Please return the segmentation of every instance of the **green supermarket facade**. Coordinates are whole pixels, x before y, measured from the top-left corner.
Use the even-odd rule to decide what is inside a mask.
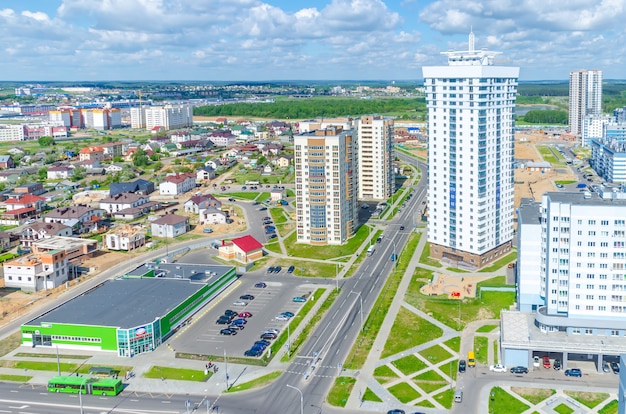
[[[118,278],[109,280],[22,325],[21,330],[21,342],[23,346],[114,352],[121,357],[130,357],[156,349],[165,340],[188,322],[196,312],[216,297],[237,279],[235,268],[230,266],[146,263]]]

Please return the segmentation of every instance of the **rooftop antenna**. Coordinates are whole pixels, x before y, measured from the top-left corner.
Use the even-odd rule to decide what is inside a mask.
[[[472,26],[471,25],[469,36],[469,46],[468,48],[469,52],[473,52],[474,51],[474,47],[475,39],[472,28]]]

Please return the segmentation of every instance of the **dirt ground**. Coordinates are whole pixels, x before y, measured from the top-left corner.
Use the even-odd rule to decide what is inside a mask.
[[[466,276],[461,274],[449,275],[441,273],[434,273],[432,280],[421,288],[421,293],[428,295],[436,295],[447,294],[450,299],[462,299],[466,297],[476,297],[476,284],[485,278],[482,276]]]

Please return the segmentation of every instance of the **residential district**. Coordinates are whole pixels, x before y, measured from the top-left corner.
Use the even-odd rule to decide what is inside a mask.
[[[194,107],[207,101],[180,100],[157,103],[149,99],[108,100],[88,88],[61,94],[33,84],[16,88],[15,95],[37,97],[33,105],[9,104],[0,108],[7,122],[0,125],[3,275],[1,389],[3,412],[206,412],[242,413],[305,412],[612,413],[626,413],[626,108],[616,108],[612,115],[602,114],[602,71],[577,70],[570,73],[569,128],[533,130],[514,127],[519,68],[495,65],[495,52],[475,49],[471,34],[467,51],[447,52],[447,65],[422,68],[428,121],[409,124],[384,115],[275,121],[193,117]],[[372,95],[401,93],[387,88],[369,91]]]

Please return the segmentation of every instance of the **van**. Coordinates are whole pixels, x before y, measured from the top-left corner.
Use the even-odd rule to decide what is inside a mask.
[[[454,395],[454,402],[457,403],[462,403],[463,396],[463,392],[461,391],[456,391]]]
[[[475,355],[473,351],[469,351],[468,353],[468,357],[467,362],[468,367],[472,368],[476,366]]]
[[[374,254],[375,250],[375,246],[370,246],[367,251],[367,256],[370,256]]]

